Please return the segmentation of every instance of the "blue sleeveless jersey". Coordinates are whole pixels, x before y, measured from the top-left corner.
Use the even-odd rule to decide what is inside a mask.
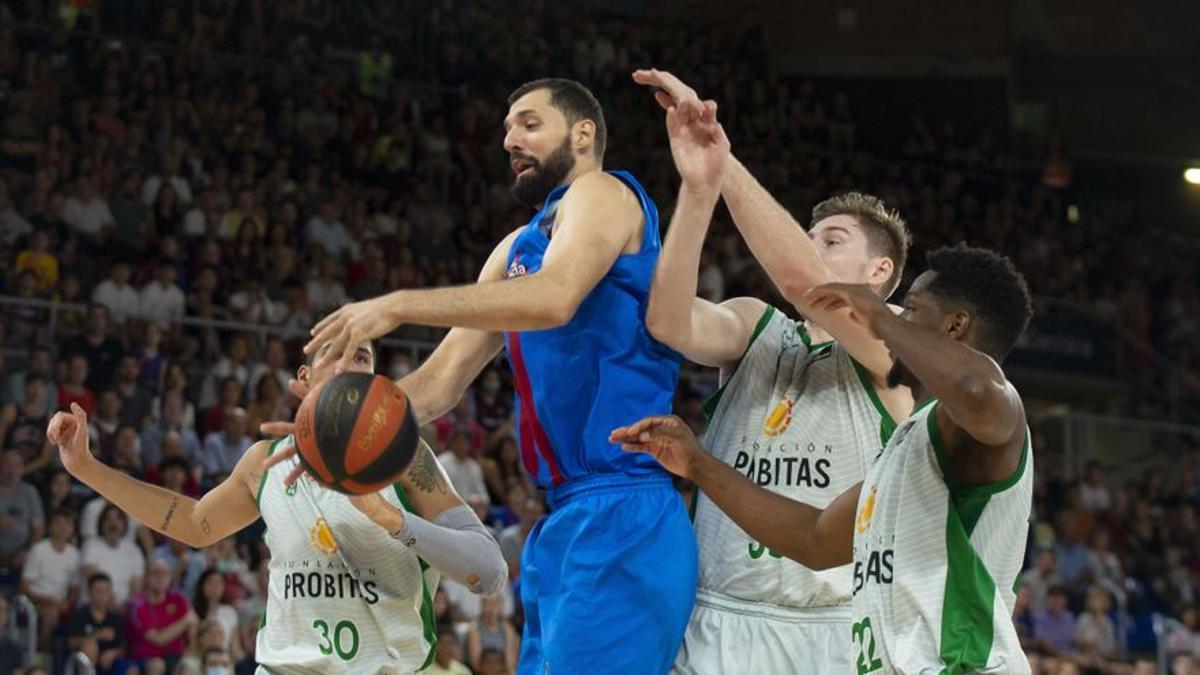
[[[523,463],[539,486],[549,488],[572,479],[595,474],[662,475],[664,471],[650,455],[626,452],[607,440],[612,430],[648,416],[670,414],[682,357],[651,337],[644,323],[650,287],[661,248],[657,208],[635,177],[625,171],[610,171],[638,196],[645,219],[640,251],[620,256],[580,305],[569,323],[555,329],[506,333],[507,353],[516,383],[516,420]],[[561,186],[551,192],[542,208],[517,236],[508,255],[508,278],[536,273],[541,267],[561,198],[569,186]]]

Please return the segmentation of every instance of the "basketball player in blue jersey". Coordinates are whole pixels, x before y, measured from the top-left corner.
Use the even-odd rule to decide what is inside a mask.
[[[476,285],[400,291],[344,307],[315,326],[311,346],[332,342],[329,359],[345,359],[340,348],[386,334],[405,322],[453,328],[429,359],[404,382],[419,423],[427,423],[448,408],[447,392],[458,393],[504,345],[515,377],[519,444],[525,468],[546,491],[552,512],[531,531],[522,556],[521,593],[526,623],[518,672],[522,675],[610,672],[660,674],[668,669],[680,645],[694,599],[696,576],[696,543],[685,508],[667,473],[649,456],[624,453],[608,440],[610,430],[648,414],[669,412],[679,369],[679,356],[649,336],[644,319],[660,243],[657,209],[636,179],[626,172],[601,170],[607,130],[599,103],[585,87],[569,80],[549,79],[527,83],[510,95],[504,144],[514,173],[513,195],[528,206],[541,206],[529,224],[508,235],[493,251]],[[710,219],[720,183],[712,184],[709,195],[675,217]]]

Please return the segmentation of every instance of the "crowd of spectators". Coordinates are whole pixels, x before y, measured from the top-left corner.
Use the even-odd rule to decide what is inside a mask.
[[[990,135],[916,121],[895,156],[881,158],[858,147],[852,102],[835,88],[780,76],[767,65],[758,33],[673,19],[674,31],[654,31],[652,22],[536,0],[505,3],[305,0],[56,2],[31,0],[0,5],[0,293],[61,304],[0,304],[0,563],[8,589],[30,597],[42,619],[39,647],[62,654],[82,652],[109,673],[134,660],[159,659],[171,669],[253,664],[254,632],[263,608],[266,552],[253,529],[199,552],[156,537],[71,482],[43,435],[49,414],[75,401],[89,411],[92,444],[107,463],[193,497],[226,476],[265,420],[290,418],[297,403],[286,387],[298,361],[298,344],[318,316],[344,303],[398,288],[472,282],[495,242],[530,217],[508,194],[509,166],[500,148],[506,95],[516,84],[551,73],[587,81],[605,106],[610,132],[607,166],[630,169],[642,179],[667,219],[677,183],[656,106],[627,76],[638,65],[674,66],[699,90],[716,98],[736,153],[801,221],[814,203],[841,189],[873,191],[908,217],[920,250],[965,240],[1011,253],[1038,296],[1113,325],[1123,337],[1123,360],[1152,388],[1188,386],[1164,381],[1156,361],[1170,358],[1177,374],[1200,374],[1200,329],[1195,256],[1145,237],[1132,252],[1124,240],[1141,225],[1126,203],[1074,193],[1062,153],[1049,152],[1043,176]],[[1119,491],[1095,471],[1078,487],[1043,474],[1019,617],[1031,650],[1049,670],[1135,667],[1129,655],[1154,648],[1142,638],[1151,612],[1176,616],[1195,631],[1194,589],[1200,570],[1195,534],[1196,473],[1170,486],[1154,474]],[[501,364],[486,371],[463,402],[427,430],[456,488],[493,529],[519,586],[518,559],[525,536],[546,508],[522,472],[512,427],[511,382]],[[441,628],[435,672],[511,673],[519,639],[520,610],[511,587],[494,602],[447,581],[435,597]],[[713,301],[745,293],[782,302],[721,214],[703,253],[700,292]],[[378,369],[394,379],[411,371],[422,353],[405,347],[381,351]],[[1200,642],[1194,632],[1175,631],[1168,642],[1184,673]],[[684,385],[676,408],[699,427],[701,388]],[[427,343],[441,332],[407,325],[395,337]],[[213,320],[262,326],[248,332]],[[0,660],[21,652],[0,647]]]

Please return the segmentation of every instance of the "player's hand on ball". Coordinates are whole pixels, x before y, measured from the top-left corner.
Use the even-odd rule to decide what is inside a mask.
[[[389,534],[394,536],[404,526],[404,515],[402,511],[390,503],[377,492],[363,495],[351,495],[347,497],[353,505],[368,518],[384,528]]]
[[[72,403],[70,412],[63,411],[55,413],[48,425],[46,434],[48,439],[58,446],[62,463],[69,473],[76,475],[88,462],[95,461],[90,452],[88,431],[87,414],[77,403]]]
[[[850,318],[874,333],[877,322],[883,319],[896,317],[883,299],[866,285],[858,284],[828,283],[811,289],[804,298],[804,309],[822,312],[834,312],[845,309],[849,310]]]
[[[686,187],[696,190],[719,191],[726,162],[729,155],[730,143],[716,117],[717,105],[714,100],[701,101],[695,91],[669,72],[651,69],[635,71],[633,78],[639,84],[656,87],[655,98],[667,112],[666,120],[673,159]]]
[[[623,450],[631,452],[642,452],[652,455],[665,469],[681,477],[690,478],[696,459],[704,453],[696,437],[683,420],[676,416],[657,416],[644,419],[632,425],[613,430],[610,435],[610,442],[620,444]]]
[[[356,347],[389,333],[400,324],[395,317],[390,299],[387,295],[372,299],[345,305],[319,322],[309,333],[313,336],[303,350],[306,355],[314,354],[328,343],[329,347],[314,361],[313,369],[318,369],[336,362],[335,372],[340,373],[348,369],[354,357]]]
[[[289,460],[297,454],[297,449],[294,443],[289,442],[278,446],[264,462],[264,470],[268,470],[273,467]],[[278,438],[290,436],[294,431],[294,422],[286,420],[263,422],[259,428],[260,432],[265,435]],[[289,389],[301,402],[310,391],[309,385],[296,379],[291,379],[289,383]],[[285,479],[285,485],[290,486],[303,476],[305,470],[300,466],[296,466]]]

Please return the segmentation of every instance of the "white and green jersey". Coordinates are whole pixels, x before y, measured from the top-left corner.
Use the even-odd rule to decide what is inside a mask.
[[[1023,561],[1032,499],[1033,459],[1027,434],[1019,466],[1010,478],[987,486],[956,486],[949,476],[933,403],[923,405],[900,425],[864,480],[856,512],[854,542],[853,658],[859,673],[1027,673],[1031,670],[1020,646],[1011,618],[1015,600],[1014,586]]]
[[[265,540],[271,551],[268,600],[265,615],[257,637],[256,656],[261,673],[412,673],[431,664],[436,640],[432,598],[439,574],[357,509],[346,496],[302,480],[289,489],[282,481],[298,462],[294,458],[264,474],[258,492],[259,509],[267,528]],[[381,493],[394,505],[412,510],[399,484]]]
[[[711,421],[703,444],[714,455],[766,489],[821,508],[863,479],[867,467],[894,428],[894,422],[882,405],[866,372],[835,342],[812,344],[804,325],[769,307],[757,324],[747,350],[734,373],[705,407]],[[850,605],[852,582],[850,565],[817,572],[807,568],[757,543],[703,494],[696,503],[695,525],[699,546],[699,589],[740,600],[799,609]]]

